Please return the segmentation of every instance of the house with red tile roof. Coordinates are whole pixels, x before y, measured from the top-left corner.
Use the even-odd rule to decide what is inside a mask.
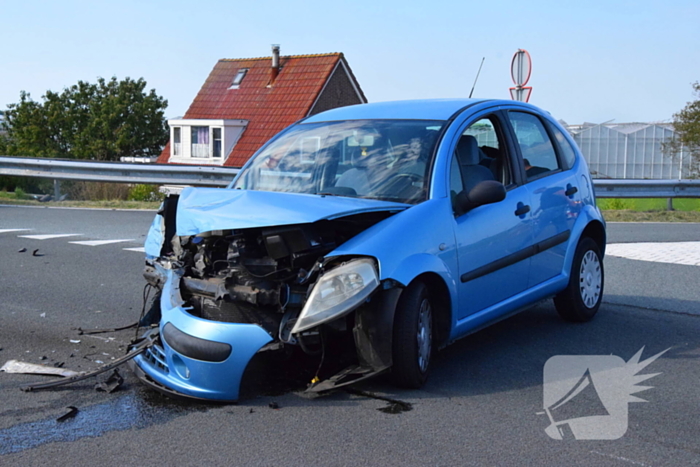
[[[185,114],[183,118],[169,120],[170,140],[156,162],[183,164],[241,166],[267,141],[284,128],[301,119],[332,108],[363,103],[367,101],[343,54],[337,53],[313,55],[279,56],[279,46],[272,46],[272,57],[219,60]]]

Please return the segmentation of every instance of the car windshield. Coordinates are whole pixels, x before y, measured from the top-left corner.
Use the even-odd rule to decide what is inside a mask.
[[[427,183],[431,157],[444,121],[402,120],[354,120],[348,121],[301,124],[294,126],[262,150],[234,183],[232,188],[252,190],[332,195],[384,200],[415,204],[425,201],[427,194]]]

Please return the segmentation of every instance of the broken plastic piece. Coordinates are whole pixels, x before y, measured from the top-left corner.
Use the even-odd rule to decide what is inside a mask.
[[[267,405],[272,409],[279,409],[280,407],[278,403],[276,402],[272,402]]]
[[[81,342],[81,340],[75,340],[71,339],[70,342],[71,343],[72,343],[76,344]]]
[[[0,370],[7,373],[26,374],[51,375],[67,377],[71,377],[81,374],[78,372],[67,369],[23,362],[15,360],[9,360],[4,364]]]
[[[149,336],[149,339],[144,339],[132,348],[130,352],[122,357],[100,367],[92,371],[75,375],[65,379],[49,381],[45,383],[40,383],[21,387],[21,391],[29,392],[34,390],[50,388],[65,385],[84,380],[88,378],[105,372],[115,368],[120,365],[132,359],[140,354],[153,345],[153,339],[158,335],[156,332],[155,336]]]
[[[113,372],[105,381],[96,383],[95,388],[97,391],[101,391],[111,393],[115,391],[123,384],[124,380],[116,368]]]
[[[66,407],[70,410],[67,413],[61,416],[56,419],[57,422],[63,422],[70,418],[72,418],[76,416],[79,410],[75,407],[74,406],[73,406]]]
[[[88,335],[106,333],[115,332],[128,329],[135,328],[138,326],[138,322],[126,326],[113,328],[103,329],[85,330],[79,327],[77,330],[80,335]]]
[[[23,247],[24,248],[22,248],[19,250],[17,251],[20,253],[26,252],[27,250],[27,249]]]

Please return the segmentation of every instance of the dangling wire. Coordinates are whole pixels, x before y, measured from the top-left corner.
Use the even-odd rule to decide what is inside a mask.
[[[146,283],[143,290],[142,299],[143,299],[141,312],[139,318],[137,322],[134,339],[135,341],[138,337],[138,333],[140,328],[140,324],[145,315],[145,311],[147,302],[150,297],[150,294],[153,287],[150,283]]]
[[[321,339],[321,359],[315,375],[312,381],[317,381],[319,380],[318,376],[324,362],[325,356],[325,350],[326,346],[325,339],[325,334],[322,327],[321,329],[320,327],[319,332]]]

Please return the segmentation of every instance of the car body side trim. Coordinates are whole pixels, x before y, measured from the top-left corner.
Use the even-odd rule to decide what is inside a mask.
[[[470,281],[494,272],[511,265],[529,258],[537,254],[567,241],[571,234],[570,229],[546,239],[538,243],[475,269],[462,275],[460,279],[462,283]]]

